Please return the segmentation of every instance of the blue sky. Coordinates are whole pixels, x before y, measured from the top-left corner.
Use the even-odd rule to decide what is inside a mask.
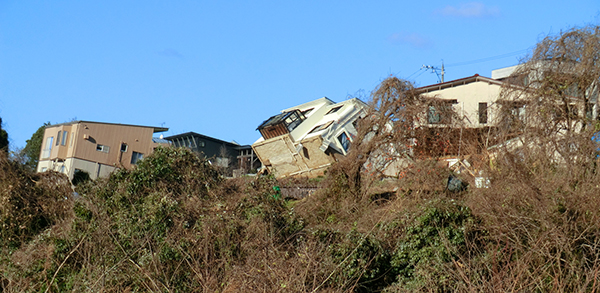
[[[380,81],[391,75],[409,79],[422,86],[438,82],[436,74],[419,69],[424,65],[441,66],[442,59],[446,65],[446,81],[478,74],[490,77],[493,69],[514,65],[542,38],[572,27],[600,23],[600,1],[511,1],[245,1],[24,1],[0,0],[0,116],[8,133],[12,149],[25,146],[25,142],[43,122],[60,123],[76,119],[106,122],[169,127],[165,136],[191,131],[242,144],[251,144],[261,136],[255,128],[264,120],[286,108],[325,96],[336,102],[355,96],[366,98]]]

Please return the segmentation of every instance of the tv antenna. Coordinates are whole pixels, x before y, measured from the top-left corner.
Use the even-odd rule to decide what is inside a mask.
[[[433,65],[422,65],[422,68],[420,69],[431,70],[431,72],[436,74],[438,78],[438,82],[443,83],[444,83],[444,76],[445,72],[443,60],[442,59],[442,63],[441,68],[432,66]]]

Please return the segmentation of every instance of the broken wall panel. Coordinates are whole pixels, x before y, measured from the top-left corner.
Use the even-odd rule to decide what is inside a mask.
[[[321,175],[324,171],[334,160],[333,156],[323,152],[319,148],[323,139],[319,137],[313,137],[302,141],[298,144],[293,142],[289,135],[283,135],[257,143],[252,146],[257,155],[272,174],[279,178],[303,174],[304,176],[313,177]]]

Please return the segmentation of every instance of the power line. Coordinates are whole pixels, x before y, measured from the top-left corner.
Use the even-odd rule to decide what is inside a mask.
[[[423,69],[424,68],[421,68],[419,69],[407,77],[405,78],[408,79]]]
[[[453,67],[473,64],[490,61],[503,58],[519,55],[526,53],[530,49],[523,49],[514,52],[493,56],[474,60],[455,63],[445,65],[445,67]],[[427,71],[423,69],[440,70],[437,68],[433,68],[433,66],[427,66],[423,65],[421,68],[405,78],[406,79],[410,79],[412,76],[414,80],[415,79]],[[444,68],[443,60],[442,65]],[[419,74],[415,76],[418,72]]]
[[[526,53],[529,50],[527,49],[517,51],[513,52],[495,56],[479,59],[474,60],[455,63],[446,65],[446,67],[459,66],[472,64],[484,62],[499,59],[518,55]]]

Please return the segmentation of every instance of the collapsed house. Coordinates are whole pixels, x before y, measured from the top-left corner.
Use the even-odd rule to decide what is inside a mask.
[[[554,67],[544,64],[532,67],[541,72],[523,73],[517,70],[519,66],[508,67],[492,71],[492,78],[477,75],[421,87],[414,89],[419,96],[418,106],[423,107],[415,115],[414,124],[405,145],[386,144],[373,154],[364,167],[367,172],[373,171],[387,177],[395,177],[415,159],[442,158],[460,158],[466,155],[485,155],[494,150],[493,146],[501,145],[506,141],[522,136],[524,130],[545,125],[549,121],[558,122],[567,121],[556,127],[569,128],[574,125],[585,125],[580,121],[600,120],[598,101],[598,87],[594,83],[590,87],[577,90],[572,84],[564,93],[564,101],[547,102],[552,110],[550,116],[543,116],[537,104],[544,95],[543,91],[536,93],[536,89],[544,85],[536,80]],[[358,99],[353,99],[337,104],[325,97],[311,102],[287,109],[263,122],[258,128],[262,136],[252,147],[264,166],[278,178],[297,175],[318,176],[339,156],[345,156],[356,135],[356,120],[366,115],[367,105]],[[480,172],[474,169],[471,173],[478,176]]]
[[[325,97],[316,100],[283,110],[277,115],[271,117],[259,125],[257,129],[263,136],[252,145],[254,151],[266,169],[278,178],[299,175],[310,177],[315,177],[323,174],[326,168],[335,161],[337,156],[345,156],[357,134],[356,125],[357,119],[366,115],[367,104],[356,98],[337,103]]]
[[[365,165],[366,172],[372,171],[386,177],[396,177],[404,169],[411,165],[411,158],[453,157],[482,152],[488,147],[499,142],[489,136],[490,130],[498,127],[498,114],[502,107],[509,107],[514,120],[522,119],[524,108],[519,102],[497,101],[504,82],[477,75],[422,87],[416,89],[425,101],[431,101],[424,105],[421,122],[415,125],[414,137],[409,153],[405,154],[403,149],[387,144],[374,154]],[[350,146],[356,135],[356,118],[366,115],[367,105],[358,99],[353,99],[337,104],[327,98],[323,98],[284,110],[279,114],[264,121],[258,128],[262,136],[252,147],[264,166],[277,177],[300,175],[307,176],[319,176],[339,155],[346,155]]]

